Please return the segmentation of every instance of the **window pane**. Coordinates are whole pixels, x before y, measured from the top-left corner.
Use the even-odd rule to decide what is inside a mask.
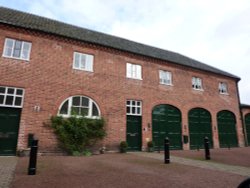
[[[21,106],[22,98],[23,97],[16,97],[15,100],[15,106]]]
[[[0,87],[0,93],[5,93],[5,88],[4,87]]]
[[[98,110],[96,105],[93,103],[92,112],[92,116],[99,116]]]
[[[59,114],[68,114],[68,100],[65,102],[64,103],[61,108]]]
[[[82,69],[86,69],[86,55],[82,54],[81,55],[80,68]]]
[[[87,108],[81,108],[81,113],[80,111],[79,115],[84,116],[88,116],[88,113],[89,109]]]
[[[140,106],[141,102],[139,101],[137,101],[137,106]]]
[[[127,105],[130,105],[130,100],[127,100]]]
[[[29,59],[29,55],[31,46],[31,43],[25,42],[23,42],[23,46],[21,58],[25,59]]]
[[[74,66],[75,68],[79,68],[80,66],[80,54],[78,53],[74,53]]]
[[[142,79],[140,78],[142,78],[142,75],[141,66],[139,65],[136,66],[136,72],[137,70],[136,74],[136,78]]]
[[[127,107],[127,114],[128,114],[132,113],[130,111],[130,107]]]
[[[3,104],[4,100],[4,96],[2,95],[0,95],[0,104]]]
[[[80,97],[73,97],[72,105],[76,106],[80,106]]]
[[[134,107],[132,107],[132,114],[135,114],[136,112],[136,108]]]
[[[91,71],[93,71],[93,55],[87,55],[86,58],[86,70]]]
[[[8,89],[7,93],[10,94],[14,94],[14,90],[15,92],[14,88],[8,88]]]
[[[137,108],[137,114],[138,114],[142,113],[140,112],[140,108]]]
[[[19,58],[20,56],[21,49],[22,43],[21,41],[16,40],[15,43],[13,57],[15,57]]]
[[[87,107],[89,107],[89,99],[84,97],[82,97],[82,106]]]
[[[23,90],[19,89],[17,89],[16,92],[17,95],[23,95]]]
[[[12,96],[8,96],[7,95],[5,104],[8,105],[12,105],[13,103],[13,101],[14,97]]]
[[[71,107],[71,115],[80,115],[81,108],[79,107]]]
[[[130,78],[132,77],[132,64],[128,63],[126,65],[126,76]]]
[[[4,55],[7,56],[11,57],[12,55],[12,51],[14,43],[14,40],[10,39],[6,39],[6,41],[4,49]]]
[[[132,101],[132,105],[135,105],[137,103],[134,101]]]

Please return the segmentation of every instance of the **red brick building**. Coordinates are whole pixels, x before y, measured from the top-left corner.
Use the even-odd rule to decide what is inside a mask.
[[[29,134],[34,134],[39,140],[39,148],[41,152],[55,152],[58,148],[56,138],[53,131],[44,125],[52,115],[61,115],[68,118],[73,111],[79,115],[84,114],[88,117],[95,118],[102,116],[106,121],[107,136],[101,144],[110,150],[117,150],[120,141],[127,140],[130,150],[137,150],[146,149],[148,140],[154,140],[157,149],[163,147],[162,141],[167,135],[170,139],[172,149],[194,149],[202,147],[204,136],[209,137],[213,148],[245,146],[244,133],[237,83],[241,78],[179,54],[116,37],[85,29],[37,16],[1,7],[0,12],[0,50],[2,54],[0,61],[0,137],[1,141],[0,155],[8,155],[15,154],[16,150],[27,149]]]

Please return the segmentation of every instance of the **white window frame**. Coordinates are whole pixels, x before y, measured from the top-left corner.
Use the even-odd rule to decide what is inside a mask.
[[[142,115],[142,101],[136,100],[127,100],[126,103],[126,113],[127,115],[140,116]],[[135,111],[133,114],[133,109],[135,109]],[[128,111],[129,108],[129,113]],[[139,109],[139,114],[138,112]]]
[[[0,86],[1,88],[5,88],[5,93],[0,93],[0,96],[3,96],[3,104],[0,104],[0,107],[6,107],[21,108],[23,107],[23,103],[24,95],[25,90],[23,88],[9,87],[4,86]],[[13,97],[13,100],[11,106],[10,104],[6,104],[7,98],[8,97]],[[16,100],[17,98],[21,98],[21,104],[19,105],[15,105]],[[14,89],[14,93],[12,94],[8,93],[8,89]],[[17,90],[22,90],[22,94],[17,94]]]
[[[30,59],[30,55],[32,44],[32,43],[24,41],[12,39],[10,38],[5,38],[5,42],[3,50],[3,54],[2,56],[7,58],[11,58],[21,60],[29,61]],[[20,53],[19,57],[15,57],[14,54],[15,45],[16,41],[17,41],[21,42],[21,46]],[[9,55],[8,56],[7,51],[9,47],[7,45],[8,42],[12,42],[12,45],[10,49],[11,50],[11,54]],[[24,45],[28,45],[28,50],[26,50],[24,49]],[[26,52],[27,58],[23,57],[25,51],[28,51]]]
[[[74,52],[73,57],[73,69],[86,71],[93,72],[94,56],[90,54],[82,53],[78,52]],[[78,65],[77,67],[76,56],[79,55],[79,60]],[[85,61],[83,62],[82,63],[82,58],[85,58]]]
[[[94,119],[97,119],[101,117],[100,109],[96,102],[90,98],[85,96],[79,95],[75,96],[72,96],[64,100],[61,104],[58,110],[58,115],[63,117],[67,117],[66,118],[74,116],[78,117],[82,117],[84,116],[78,115],[73,115],[71,114],[72,110],[73,102],[73,97],[83,97],[88,99],[89,101],[89,102],[88,106],[84,106],[78,105],[80,106],[74,106],[77,107],[84,107],[88,108],[88,114],[85,116],[83,117]],[[61,109],[65,102],[67,102],[68,100],[68,107],[67,114],[60,114]],[[97,116],[93,116],[92,112],[93,108],[93,104],[95,104],[99,115]]]
[[[167,85],[172,85],[172,73],[168,71],[160,70],[159,71],[159,76],[160,84]]]
[[[192,77],[192,87],[194,90],[198,90],[203,91],[203,88],[202,79],[197,77]]]
[[[142,80],[142,66],[137,64],[135,64],[127,63],[126,66],[126,77],[129,78],[135,79]]]
[[[219,93],[222,94],[226,94],[227,96],[228,92],[228,87],[227,83],[223,82],[220,82],[219,85]]]

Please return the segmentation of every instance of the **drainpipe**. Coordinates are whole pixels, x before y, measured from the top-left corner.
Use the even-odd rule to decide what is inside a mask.
[[[239,91],[238,82],[241,80],[237,80],[236,84],[237,88],[238,103],[240,112],[240,116],[242,124],[242,132],[244,136],[245,146],[248,146],[248,142],[246,132],[246,128],[244,120],[242,111],[241,107],[240,98]]]

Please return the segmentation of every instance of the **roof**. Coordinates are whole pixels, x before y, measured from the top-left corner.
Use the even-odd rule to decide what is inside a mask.
[[[116,49],[140,55],[158,59],[174,63],[180,65],[185,66],[204,71],[206,71],[233,78],[238,81],[240,78],[232,74],[208,65],[180,54],[166,50],[150,46],[135,42],[125,39],[102,33],[79,27],[68,24],[39,16],[15,10],[3,7],[0,6],[0,23],[22,28],[29,29],[63,37],[71,38],[72,39],[86,42]]]
[[[250,108],[250,104],[240,104],[240,107],[243,108]]]

